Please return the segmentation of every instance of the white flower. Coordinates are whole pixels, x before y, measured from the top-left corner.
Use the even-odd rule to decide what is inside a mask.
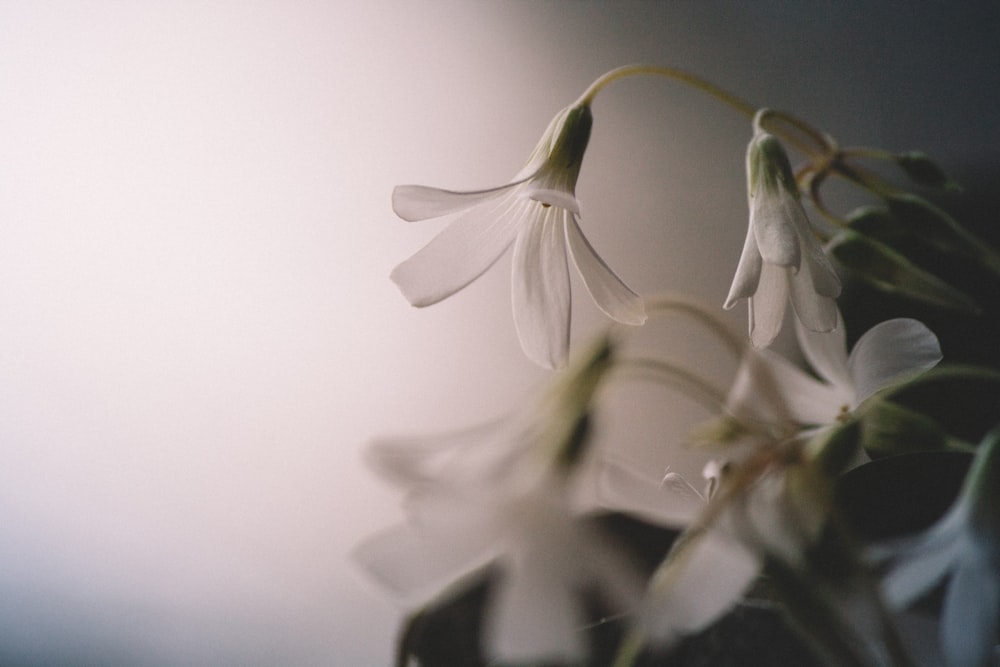
[[[930,369],[940,361],[942,356],[937,338],[926,326],[914,319],[898,318],[879,323],[861,336],[848,355],[843,323],[835,309],[837,327],[830,333],[814,333],[796,321],[796,332],[800,348],[819,378],[811,375],[770,350],[752,350],[738,372],[727,402],[727,408],[739,421],[770,423],[777,419],[776,404],[800,427],[812,429],[834,425],[875,393],[895,382]],[[762,364],[764,372],[773,380],[778,397],[764,387],[761,370],[755,364]]]
[[[372,450],[373,462],[406,490],[407,521],[376,535],[356,549],[355,558],[373,577],[409,606],[419,606],[441,596],[491,567],[498,576],[484,619],[485,649],[489,658],[515,662],[579,660],[585,657],[586,635],[579,597],[581,590],[595,586],[617,613],[633,610],[641,598],[642,582],[627,559],[591,525],[579,519],[572,503],[576,468],[585,446],[587,417],[593,393],[609,365],[610,350],[606,345],[597,347],[581,366],[566,371],[538,409],[442,440],[380,443]]]
[[[742,299],[749,300],[749,326],[751,341],[756,347],[767,347],[779,332],[789,298],[799,321],[812,331],[827,332],[836,326],[836,300],[841,290],[840,281],[811,227],[801,203],[799,192],[787,155],[778,139],[759,128],[758,120],[767,110],[761,110],[755,118],[755,134],[748,147],[747,156],[748,194],[750,211],[748,232],[733,282],[724,307],[729,309]]]
[[[960,496],[946,515],[924,533],[897,546],[883,549],[883,557],[887,552],[897,560],[881,585],[887,602],[893,608],[903,608],[925,594],[950,574],[941,620],[941,643],[948,667],[990,667],[993,663],[1000,622],[1000,443],[1000,431],[993,431],[981,445]]]
[[[625,463],[606,461],[601,463],[598,473],[598,501],[607,508],[644,518],[656,524],[668,527],[683,527],[692,523],[705,506],[718,484],[720,477],[720,465],[712,460],[705,466],[702,473],[707,482],[702,492],[693,487],[682,475],[668,470],[658,483]]]
[[[710,462],[702,474],[709,480],[704,494],[697,491],[679,476],[670,472],[659,485],[649,483],[641,475],[622,466],[608,467],[603,484],[604,500],[612,507],[668,527],[689,523],[689,529],[678,538],[669,556],[652,578],[642,616],[644,637],[664,647],[710,625],[734,606],[757,578],[767,558],[775,558],[798,567],[805,551],[815,540],[826,516],[820,490],[824,485],[813,478],[814,472],[805,466],[768,466],[758,469],[759,460],[748,465],[760,474],[744,481],[745,487],[735,489],[720,478],[718,465]],[[737,467],[731,475],[745,476]]]
[[[584,236],[578,224],[579,206],[575,196],[575,187],[593,121],[588,105],[576,105],[563,110],[554,118],[525,167],[507,185],[480,191],[458,192],[413,185],[398,186],[393,193],[393,209],[403,220],[414,221],[462,213],[425,247],[395,268],[390,276],[413,306],[425,307],[453,295],[481,275],[513,244],[512,300],[515,323],[523,349],[532,361],[549,368],[563,365],[568,355],[571,305],[568,255],[572,258],[597,306],[607,315],[623,324],[640,325],[646,318],[643,302],[602,260]]]

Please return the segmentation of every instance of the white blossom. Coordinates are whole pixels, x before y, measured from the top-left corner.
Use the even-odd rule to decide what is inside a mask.
[[[580,208],[574,192],[593,121],[589,106],[579,103],[560,112],[553,120],[526,165],[508,184],[480,191],[459,192],[414,185],[397,186],[393,193],[393,209],[403,220],[416,221],[459,213],[429,244],[394,269],[391,276],[411,304],[421,307],[437,303],[465,287],[488,269],[513,244],[512,300],[515,323],[522,347],[530,359],[544,367],[562,367],[568,355],[571,305],[569,263],[570,256],[599,309],[618,322],[639,326],[646,318],[643,300],[612,271],[591,246],[579,227]]]
[[[890,607],[904,608],[927,593],[944,579],[949,577],[942,610],[940,639],[943,653],[949,667],[991,667],[994,663],[1000,620],[1000,443],[1000,431],[993,431],[982,443],[959,497],[945,516],[921,534],[895,545],[885,545],[874,550],[880,558],[893,558],[893,566],[881,585]]]
[[[763,347],[769,345],[780,330],[787,304],[790,299],[798,320],[812,331],[827,332],[836,326],[836,300],[841,290],[840,280],[814,232],[802,206],[798,188],[787,155],[778,139],[761,129],[757,121],[767,110],[763,110],[755,117],[755,134],[748,147],[746,160],[748,181],[749,227],[737,269],[724,308],[729,309],[742,299],[748,299],[750,337],[754,346]]]
[[[574,501],[577,468],[584,453],[588,415],[593,394],[609,365],[610,350],[605,345],[596,347],[580,366],[567,369],[536,407],[446,439],[380,442],[370,450],[374,465],[406,491],[406,521],[373,536],[354,552],[359,565],[405,604],[415,608],[439,598],[490,569],[498,577],[484,617],[484,648],[489,658],[517,662],[579,660],[585,657],[585,621],[579,599],[581,590],[595,587],[618,614],[635,610],[642,595],[642,581],[629,560],[593,526],[581,518]]]

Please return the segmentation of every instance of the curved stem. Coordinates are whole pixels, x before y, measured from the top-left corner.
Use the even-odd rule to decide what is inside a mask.
[[[719,411],[725,407],[726,394],[707,381],[688,370],[671,363],[655,359],[640,357],[642,358],[622,359],[618,362],[621,370],[629,372],[639,379],[646,379],[663,383],[667,387],[679,389],[688,396],[705,407],[711,412]]]
[[[737,359],[741,358],[747,348],[747,344],[744,339],[733,332],[728,325],[712,312],[696,301],[682,296],[665,295],[646,299],[646,311],[651,314],[657,311],[682,313],[703,324],[725,344]]]
[[[618,80],[632,76],[643,75],[659,76],[675,80],[688,85],[712,96],[743,114],[752,118],[756,111],[756,107],[726,90],[702,78],[680,69],[672,67],[638,64],[632,64],[619,67],[608,72],[598,78],[586,89],[577,102],[578,105],[589,105],[599,92],[608,85]]]
[[[755,129],[762,129],[780,138],[807,156],[828,160],[839,151],[838,146],[832,138],[803,120],[789,113],[775,110],[769,109],[761,111],[754,119]]]

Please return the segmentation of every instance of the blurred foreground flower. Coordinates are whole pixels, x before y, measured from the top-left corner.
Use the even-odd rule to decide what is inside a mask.
[[[408,521],[374,536],[356,550],[356,559],[373,577],[409,605],[422,605],[451,592],[492,568],[499,576],[485,616],[485,650],[489,658],[518,662],[579,660],[585,657],[584,619],[579,598],[582,591],[596,589],[616,613],[634,610],[642,594],[642,581],[625,556],[596,529],[579,518],[572,505],[576,471],[586,451],[588,416],[593,396],[611,362],[610,344],[605,340],[579,364],[560,375],[538,409],[446,441],[383,443],[373,450],[374,464],[405,488]]]
[[[949,667],[989,667],[994,665],[1000,625],[1000,428],[987,435],[981,444],[958,499],[946,515],[924,533],[897,544],[876,549],[877,557],[894,559],[892,568],[883,582],[883,591],[890,606],[903,608],[925,595],[946,577],[950,575],[941,618],[941,645]]]
[[[593,122],[589,105],[579,104],[563,110],[553,119],[525,167],[507,185],[480,191],[458,192],[413,185],[398,186],[393,193],[393,209],[403,220],[414,221],[463,213],[421,250],[395,268],[390,276],[413,305],[421,307],[435,304],[467,286],[493,265],[510,245],[514,244],[512,294],[514,318],[521,344],[529,359],[545,367],[562,367],[568,354],[571,310],[568,258],[570,254],[597,306],[610,317],[624,324],[641,325],[646,318],[642,300],[605,264],[582,233],[578,223],[579,207],[574,191]]]
[[[727,310],[743,299],[748,299],[750,337],[754,346],[765,347],[773,341],[781,327],[787,303],[790,299],[797,318],[811,331],[828,332],[836,326],[836,300],[841,290],[840,280],[813,231],[801,203],[799,191],[788,157],[780,141],[760,127],[760,119],[769,112],[761,109],[754,118],[755,134],[748,147],[746,161],[750,213],[749,228],[734,279],[724,306]]]

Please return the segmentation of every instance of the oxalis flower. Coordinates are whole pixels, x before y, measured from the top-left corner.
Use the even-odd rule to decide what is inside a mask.
[[[925,325],[915,319],[899,318],[879,323],[860,337],[848,355],[843,319],[835,308],[834,315],[836,327],[831,333],[818,333],[807,330],[799,321],[795,326],[800,349],[815,372],[816,377],[769,350],[751,350],[738,372],[727,401],[727,411],[739,422],[750,424],[771,424],[790,420],[802,434],[811,436],[844,420],[863,402],[879,391],[898,381],[915,376],[937,365],[943,359],[938,339]],[[776,406],[784,413],[777,415]]]
[[[458,192],[416,185],[397,186],[393,193],[393,209],[403,220],[414,221],[460,214],[426,246],[394,269],[390,276],[413,306],[424,307],[441,301],[468,285],[496,262],[509,246],[514,245],[512,286],[514,320],[523,350],[532,361],[549,368],[563,366],[568,355],[571,306],[569,256],[573,261],[598,307],[615,321],[637,326],[646,320],[643,302],[600,258],[579,228],[580,208],[574,191],[592,126],[592,114],[587,104],[577,104],[561,111],[550,124],[526,165],[508,184],[486,190]]]
[[[893,558],[893,566],[881,584],[886,600],[891,607],[903,608],[926,594],[950,575],[944,599],[940,627],[941,648],[949,667],[989,667],[994,665],[1000,620],[1000,428],[988,434],[981,444],[958,499],[946,515],[922,534],[897,544],[876,549],[876,557]]]
[[[836,325],[836,300],[841,290],[840,281],[811,227],[800,200],[799,192],[788,157],[780,141],[760,127],[760,119],[768,110],[760,110],[755,117],[755,134],[748,147],[746,161],[750,215],[748,232],[733,282],[724,307],[730,310],[739,300],[748,299],[750,339],[754,346],[767,347],[780,330],[789,298],[798,320],[811,331],[830,332]]]
[[[597,589],[615,612],[627,612],[639,604],[643,584],[626,557],[590,524],[582,520],[573,504],[577,467],[585,453],[590,401],[609,364],[610,349],[604,344],[559,380],[538,407],[449,439],[382,443],[372,450],[373,463],[406,491],[407,521],[373,536],[354,553],[362,567],[408,606],[419,606],[452,592],[489,569],[497,576],[484,617],[484,650],[489,659],[517,663],[577,662],[585,658],[586,638],[579,596],[581,591]]]

